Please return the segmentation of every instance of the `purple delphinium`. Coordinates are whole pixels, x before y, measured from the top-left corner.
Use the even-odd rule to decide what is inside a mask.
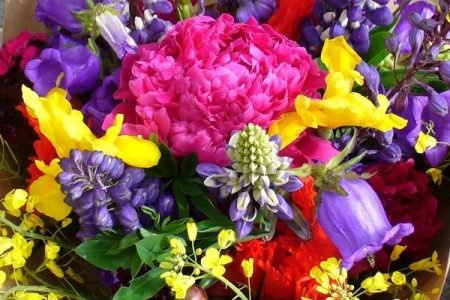
[[[159,179],[146,177],[144,170],[127,166],[121,160],[97,151],[91,151],[71,150],[69,158],[61,158],[60,166],[64,170],[57,176],[57,180],[66,196],[65,200],[79,217],[80,229],[77,236],[83,239],[91,237],[100,232],[119,227],[126,233],[132,232],[144,225],[150,225],[149,218],[139,209],[144,206],[156,209],[157,213],[160,206],[165,206],[161,213],[167,216],[173,213],[174,205],[167,205],[166,195],[160,196],[161,183]]]
[[[41,52],[40,56],[28,62],[25,68],[25,74],[29,80],[33,83],[33,89],[41,96],[45,96],[50,89],[56,86],[58,76],[63,75],[60,87],[65,89],[70,93],[83,93],[92,90],[96,85],[100,75],[101,64],[100,60],[95,54],[90,51],[85,43],[76,39],[57,34],[51,40],[51,44],[56,48],[48,48]]]
[[[70,0],[65,1],[57,0],[38,0],[35,13],[37,20],[43,22],[46,26],[50,28],[54,28],[59,25],[61,26],[69,32],[77,34],[83,32],[83,27],[81,23],[75,18],[75,13],[88,8],[87,0]]]
[[[386,214],[378,196],[368,183],[361,179],[341,179],[340,186],[349,194],[345,196],[332,192],[321,192],[321,198],[322,200],[318,210],[318,219],[321,226],[339,250],[343,259],[343,266],[348,270],[352,268],[353,264],[372,255],[384,247],[384,245],[394,245],[398,243],[405,237],[411,234],[414,230],[413,224],[407,223],[403,223],[392,226],[388,220]]]
[[[113,98],[113,94],[117,89],[119,84],[120,76],[120,67],[112,72],[109,76],[105,77],[100,87],[97,88],[92,95],[87,103],[83,106],[82,111],[85,117],[91,126],[93,132],[100,135],[105,131],[102,129],[102,125],[105,118],[114,108],[120,101]]]

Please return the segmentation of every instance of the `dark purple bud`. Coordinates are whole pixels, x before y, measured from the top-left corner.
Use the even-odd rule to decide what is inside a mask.
[[[419,13],[417,12],[413,12],[408,15],[408,19],[413,26],[415,27],[419,27],[422,20],[423,20],[423,16]]]
[[[277,196],[279,203],[278,205],[273,208],[278,211],[276,214],[277,217],[283,220],[291,220],[294,218],[294,214],[293,213],[292,208],[282,196],[277,194]]]
[[[68,192],[68,196],[73,200],[80,198],[83,194],[83,186],[80,184],[78,183],[71,186]]]
[[[67,172],[62,172],[58,174],[57,179],[58,183],[59,183],[62,185],[69,185],[73,183],[74,181],[78,176],[78,175],[73,173]]]
[[[238,238],[242,238],[248,235],[252,231],[253,227],[253,222],[250,222],[244,221],[242,218],[235,223],[235,228],[237,235]]]
[[[411,45],[412,52],[415,53],[416,53],[422,48],[424,39],[424,31],[420,29],[413,28],[410,33],[409,37],[409,41]]]
[[[439,45],[435,45],[431,47],[428,54],[428,58],[430,61],[434,61],[439,54],[440,52],[441,46]]]
[[[120,160],[115,160],[115,162],[112,168],[108,174],[111,179],[117,179],[121,177],[123,173],[125,168],[125,164]]]
[[[316,19],[321,19],[324,14],[325,14],[326,10],[324,3],[322,0],[319,0],[314,2],[313,10],[313,14]]]
[[[204,179],[210,176],[220,174],[225,174],[225,172],[222,167],[212,163],[200,163],[196,168],[197,173]]]
[[[347,16],[350,22],[356,22],[361,20],[363,15],[363,14],[362,10],[360,6],[352,6],[354,7],[350,7],[347,11]]]
[[[127,167],[124,171],[121,178],[120,179],[120,183],[124,184],[129,188],[135,187],[140,184],[141,184],[145,177],[145,173],[143,169],[134,168],[130,167]]]
[[[231,204],[229,210],[229,214],[230,218],[232,221],[236,221],[243,218],[247,210],[239,210],[237,207],[237,200],[233,200]]]
[[[125,185],[123,184],[118,184],[109,189],[109,192],[114,201],[118,204],[121,205],[130,201],[131,195],[130,189]]]
[[[320,34],[318,30],[313,26],[309,26],[307,27],[303,27],[303,37],[309,45],[314,46],[319,46],[323,43],[320,37]]]
[[[274,0],[259,0],[254,2],[254,7],[257,14],[258,19],[260,22],[264,22],[268,20],[272,15],[273,14],[276,7],[276,1]]]
[[[98,170],[103,173],[108,173],[113,167],[114,162],[114,158],[110,156],[105,156],[102,162],[99,166]]]
[[[366,62],[362,61],[362,63],[357,66],[357,70],[364,78],[365,85],[367,86],[372,94],[372,95],[376,97],[379,93],[380,81],[380,76],[376,68],[367,64]]]
[[[399,162],[402,156],[402,151],[399,145],[395,144],[396,143],[392,143],[388,146],[384,147],[380,150],[380,155],[383,160],[389,163],[394,163]]]
[[[130,204],[134,207],[138,208],[144,205],[146,201],[147,195],[147,190],[145,189],[135,189],[131,197]]]
[[[171,215],[174,209],[175,205],[175,200],[172,194],[163,194],[159,200],[159,201],[156,208],[157,212],[161,215],[161,219],[164,219]]]
[[[70,152],[70,156],[71,160],[78,166],[81,166],[83,160],[83,156],[82,151],[81,151],[77,149],[72,149]]]
[[[74,166],[73,161],[69,158],[62,158],[59,164],[62,169],[66,172],[70,172],[75,173],[78,172],[74,170]]]
[[[112,214],[111,214],[106,206],[102,206],[95,209],[94,214],[94,219],[96,227],[101,231],[106,231],[112,229],[114,223]]]
[[[399,42],[395,33],[393,34],[392,34],[386,38],[385,43],[386,47],[390,53],[397,53],[397,52],[399,48]]]
[[[441,79],[448,83],[450,83],[450,61],[443,61],[439,63],[439,72]]]
[[[145,30],[135,30],[131,31],[130,35],[136,43],[140,45],[145,44],[149,41],[149,35],[147,31]]]
[[[340,10],[345,8],[348,4],[348,1],[346,0],[327,0],[328,4],[332,6],[333,8],[338,9]]]
[[[363,54],[367,52],[370,46],[369,33],[367,26],[363,25],[359,26],[361,27],[351,30],[349,40],[356,52]]]
[[[235,17],[236,15],[236,20],[241,23],[244,23],[248,21],[252,16],[256,18],[258,17],[256,10],[254,6],[253,2],[249,1],[244,5],[240,6],[236,12]]]
[[[420,28],[426,31],[429,31],[435,28],[441,23],[433,19],[424,19],[420,22],[419,27]]]
[[[158,0],[160,1],[152,2],[150,3],[149,8],[155,13],[159,15],[160,14],[168,14],[172,13],[173,9],[171,2],[164,0]]]
[[[393,140],[394,132],[393,130],[390,130],[386,132],[377,131],[375,136],[378,142],[379,143],[383,145],[387,145],[391,144]]]
[[[337,22],[333,23],[330,28],[330,37],[334,38],[336,37],[345,35],[345,30],[342,26],[338,20]]]
[[[388,7],[386,6],[382,6],[372,10],[367,11],[367,16],[372,23],[376,25],[382,26],[386,26],[390,25],[393,21],[393,17],[392,13]]]
[[[102,163],[105,156],[105,154],[99,151],[95,151],[93,152],[92,152],[87,163],[87,165],[94,167],[95,167],[101,164]]]
[[[98,187],[91,192],[95,206],[99,207],[102,206],[106,205],[107,200],[107,196],[106,192],[102,188]]]
[[[166,30],[166,24],[164,20],[158,18],[154,18],[149,25],[149,32],[151,37],[155,39],[158,39]]]
[[[302,188],[303,186],[303,184],[301,180],[296,176],[290,175],[289,178],[289,182],[284,185],[279,187],[284,191],[289,192],[294,192]]]
[[[129,204],[125,204],[120,207],[117,216],[119,222],[123,227],[126,232],[131,232],[136,230],[141,227],[139,220],[138,214],[135,208]]]
[[[433,112],[437,114],[438,116],[443,117],[447,115],[448,113],[448,104],[445,98],[439,94],[438,94],[434,89],[430,88],[428,89],[429,93],[430,104]]]

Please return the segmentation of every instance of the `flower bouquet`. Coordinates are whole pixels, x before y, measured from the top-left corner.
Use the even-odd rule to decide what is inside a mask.
[[[261,299],[438,299],[446,275],[449,244],[449,159],[450,5],[448,1],[322,0],[127,0],[37,0],[32,16],[7,10],[6,35],[27,27],[34,32],[22,31],[7,41],[0,50],[1,101],[0,106],[2,192],[0,216],[0,299]],[[14,9],[32,6],[14,3]]]

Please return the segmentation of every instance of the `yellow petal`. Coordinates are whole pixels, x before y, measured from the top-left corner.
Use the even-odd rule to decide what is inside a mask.
[[[436,138],[422,132],[420,132],[415,146],[415,149],[417,153],[424,153],[427,149],[435,147],[437,145],[437,141]]]
[[[156,165],[161,157],[161,154],[157,145],[151,141],[143,139],[144,138],[133,136],[124,135],[119,137],[115,140],[114,144],[119,150],[116,155],[117,157],[121,159],[126,163],[131,166],[141,168],[148,168]]]
[[[70,213],[72,209],[64,201],[65,196],[61,191],[60,185],[56,182],[55,178],[49,175],[43,175],[33,182],[30,186],[29,194],[33,197],[37,197],[38,201],[35,206],[40,212],[59,221],[67,217]]]
[[[327,87],[325,92],[323,98],[324,99],[335,97],[340,97],[350,93],[351,92],[355,81],[360,85],[362,84],[364,79],[362,75],[356,71],[352,70],[349,70],[344,72],[332,72],[327,75],[326,80]]]
[[[282,148],[283,148],[295,141],[306,128],[299,121],[297,112],[289,112],[282,115],[280,120],[274,122],[270,127],[268,132],[270,136],[278,134],[281,139],[282,144]]]
[[[402,252],[404,252],[406,250],[407,246],[395,245],[393,250],[390,256],[390,260],[393,261],[394,261],[398,260]]]
[[[323,48],[321,55],[321,60],[327,67],[329,71],[336,71],[338,72],[348,70],[354,70],[357,65],[361,63],[361,59],[355,51],[350,46],[342,35],[333,39],[326,39]]]
[[[60,173],[63,171],[59,164],[60,160],[56,158],[52,160],[49,165],[46,165],[43,161],[37,160],[35,162],[37,168],[42,172],[47,175],[49,175],[53,177],[55,177]]]

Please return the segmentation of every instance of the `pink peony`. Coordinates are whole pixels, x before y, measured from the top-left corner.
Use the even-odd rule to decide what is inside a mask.
[[[182,156],[192,153],[197,153],[201,162],[212,162],[223,166],[228,163],[225,146],[233,131],[242,129],[246,124],[251,122],[266,128],[284,112],[293,110],[295,96],[301,94],[313,96],[324,86],[324,75],[306,51],[294,42],[277,33],[269,25],[259,25],[254,19],[245,24],[235,23],[230,15],[223,15],[217,20],[207,17],[197,17],[179,23],[172,28],[164,40],[160,43],[141,46],[136,54],[126,56],[123,62],[119,88],[114,97],[124,100],[104,122],[103,127],[108,128],[112,123],[115,114],[122,113],[126,116],[122,134],[128,134],[148,136],[153,132],[157,133],[160,139],[167,143],[175,155]]]

